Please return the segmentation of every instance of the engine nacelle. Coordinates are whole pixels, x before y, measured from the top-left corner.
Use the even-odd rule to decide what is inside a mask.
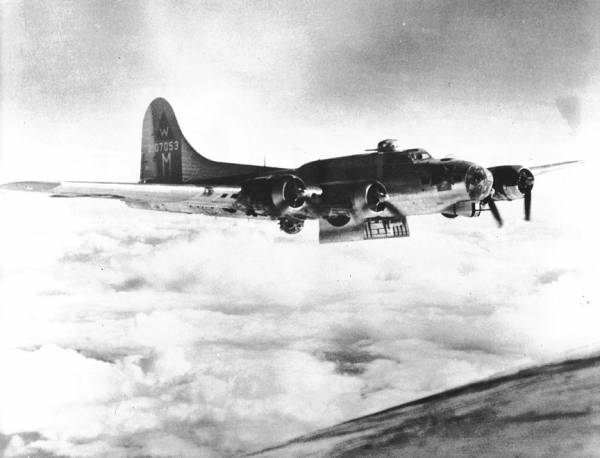
[[[481,204],[476,202],[468,201],[461,201],[453,205],[444,211],[442,215],[450,218],[454,218],[458,216],[469,217],[479,217],[481,213]]]
[[[350,220],[352,214],[362,217],[374,216],[370,212],[378,213],[386,209],[386,200],[387,196],[385,187],[380,183],[376,181],[364,182],[355,183],[347,182],[328,184],[323,186],[321,195],[319,199],[321,210],[329,212],[325,218],[332,226],[341,227],[347,224]]]
[[[280,216],[294,213],[300,211],[305,202],[305,193],[306,187],[303,181],[295,175],[288,174],[286,175],[274,175],[252,179],[243,183],[238,201],[244,206],[249,214],[255,214],[271,216]]]
[[[524,198],[526,194],[531,192],[534,182],[534,174],[528,169],[519,165],[509,165],[488,168],[493,175],[494,180],[493,187],[494,191],[492,197],[495,200],[514,200]]]
[[[378,182],[374,181],[372,182],[359,183],[354,186],[352,196],[353,194],[353,206],[356,212],[363,213],[368,210],[375,212],[381,212],[386,208],[384,203],[387,196],[387,192],[384,186]]]

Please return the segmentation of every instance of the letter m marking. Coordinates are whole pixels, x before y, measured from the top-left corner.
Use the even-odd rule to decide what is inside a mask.
[[[172,168],[171,153],[169,152],[163,152],[162,155],[162,173],[163,177],[169,177],[171,176]]]

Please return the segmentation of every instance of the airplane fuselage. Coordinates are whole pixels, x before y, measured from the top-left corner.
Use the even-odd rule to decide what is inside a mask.
[[[434,159],[421,149],[410,152],[390,152],[365,154],[314,161],[303,165],[293,172],[309,185],[324,186],[339,183],[380,182],[385,188],[390,199],[405,216],[437,213],[458,202],[482,199],[484,195],[469,195],[466,183],[467,173],[470,167],[480,167],[470,162],[452,159]]]
[[[489,193],[491,182],[485,187],[480,195],[470,195],[466,182],[469,169],[486,170],[468,161],[449,159],[434,159],[420,149],[415,152],[388,152],[346,156],[309,162],[296,169],[269,169],[271,176],[293,175],[299,177],[306,185],[329,190],[322,198],[331,208],[351,209],[353,203],[347,187],[362,183],[378,182],[384,186],[392,203],[406,216],[439,213],[459,202],[479,201]],[[143,188],[152,184],[135,188],[140,194],[140,199],[128,199],[127,203],[132,207],[168,211],[203,214],[215,216],[273,218],[273,215],[258,211],[248,212],[236,205],[244,183],[256,177],[245,175],[218,181],[222,184],[213,184],[213,180],[198,180],[193,185],[161,185],[165,192],[165,199],[154,198],[152,202],[145,198]],[[307,219],[319,218],[312,212],[307,210],[296,213]],[[336,187],[339,191],[336,196]]]

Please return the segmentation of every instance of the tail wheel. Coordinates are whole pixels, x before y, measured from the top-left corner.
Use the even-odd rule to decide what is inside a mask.
[[[279,226],[282,231],[288,234],[295,234],[299,233],[302,229],[304,225],[304,221],[302,220],[287,217],[279,219]]]

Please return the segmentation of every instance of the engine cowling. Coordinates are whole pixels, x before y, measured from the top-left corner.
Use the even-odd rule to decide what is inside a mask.
[[[514,200],[523,198],[528,194],[530,194],[534,184],[534,174],[528,169],[519,165],[509,165],[488,168],[492,174],[494,179],[493,188],[493,200]]]
[[[264,177],[260,177],[246,181],[242,186],[240,194],[239,202],[243,204],[249,214],[255,214],[273,216],[281,216],[297,212],[301,210],[305,203],[305,195],[306,187],[302,179],[294,175],[289,174],[285,175],[273,175]]]
[[[322,186],[322,194],[319,200],[320,210],[326,214],[325,219],[327,219],[332,226],[341,227],[347,224],[351,219],[352,214],[361,217],[370,217],[369,213],[374,212],[379,213],[390,206],[387,202],[387,195],[385,187],[380,183],[376,181],[354,183],[350,182],[329,184]]]
[[[353,205],[356,212],[364,212],[368,210],[374,212],[382,212],[385,208],[385,201],[387,196],[387,192],[384,186],[378,182],[368,182],[364,183],[360,183],[355,186],[353,190]]]

